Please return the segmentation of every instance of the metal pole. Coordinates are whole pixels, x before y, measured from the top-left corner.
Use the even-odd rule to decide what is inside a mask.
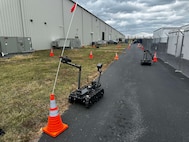
[[[182,53],[183,47],[184,37],[184,33],[183,32],[179,30],[179,31],[182,35],[181,49],[179,57],[179,65],[177,70],[174,71],[177,73],[181,73],[183,71],[181,71],[182,57],[183,56]]]
[[[102,71],[100,69],[99,74],[97,86],[98,84],[99,86],[101,74]]]
[[[75,12],[77,8],[77,1],[76,3],[75,10],[73,12],[70,22],[66,36],[63,48],[62,49],[61,56],[65,55],[64,54],[66,44],[68,37],[71,27]],[[54,86],[53,84],[52,94],[54,94],[55,89],[57,81],[60,68],[61,63],[61,59],[60,58],[59,62],[56,75],[55,77]]]
[[[164,53],[165,55],[165,59],[164,63],[168,64],[168,56],[167,58],[168,54],[167,52],[168,48],[169,40],[169,36],[168,35],[167,42],[166,48],[167,48],[164,52],[166,53]]]
[[[78,84],[78,89],[80,89],[80,85],[81,75],[81,67],[80,66],[79,71]]]
[[[178,34],[177,37],[177,43],[174,45],[176,45],[175,56],[176,58],[177,54],[178,46],[179,35],[179,31],[176,33]]]

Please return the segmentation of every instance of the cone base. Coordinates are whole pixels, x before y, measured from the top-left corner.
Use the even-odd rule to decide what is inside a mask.
[[[116,55],[114,58],[114,60],[119,60],[119,57]]]
[[[55,55],[52,53],[51,52],[49,56],[52,57]]]
[[[153,62],[157,62],[157,59],[154,59]]]
[[[62,129],[58,131],[54,132],[48,130],[48,126],[47,126],[43,128],[43,132],[44,132],[49,135],[53,137],[55,137],[59,135],[59,134],[63,132],[67,129],[68,129],[68,125],[63,123],[62,124]]]

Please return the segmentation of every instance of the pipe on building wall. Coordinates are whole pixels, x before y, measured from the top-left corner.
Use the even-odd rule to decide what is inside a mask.
[[[62,0],[62,16],[63,24],[63,28],[62,26],[63,32],[62,30],[64,38],[66,37],[65,30],[65,26],[64,13],[64,0]]]
[[[81,10],[82,20],[82,41],[81,45],[83,46],[84,42],[84,22],[83,9]]]
[[[23,14],[24,12],[22,0],[19,0],[20,12],[21,20],[22,32],[22,36],[25,37],[25,32],[24,19]]]
[[[90,15],[91,19],[91,34],[90,32],[91,36],[91,45],[94,41],[94,38],[93,40],[94,37],[93,38],[94,35],[94,30],[93,25],[94,27],[93,23],[93,19],[92,15]]]

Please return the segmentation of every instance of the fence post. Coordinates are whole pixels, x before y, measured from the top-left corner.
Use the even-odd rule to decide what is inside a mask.
[[[179,62],[178,69],[175,70],[176,73],[181,73],[182,72],[181,68],[183,55],[182,52],[183,48],[184,36],[184,31],[179,30],[179,31],[182,35],[181,49],[180,52],[179,58]],[[177,42],[177,44],[178,44],[178,43]]]

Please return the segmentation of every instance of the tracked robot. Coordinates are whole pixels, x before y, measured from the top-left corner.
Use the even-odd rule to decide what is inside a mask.
[[[144,50],[143,59],[141,61],[141,65],[152,65],[153,60],[153,56],[150,52],[149,50]]]
[[[101,87],[100,80],[101,75],[102,71],[101,69],[103,65],[102,63],[98,63],[97,66],[97,71],[99,72],[99,76],[97,81],[93,81],[89,84],[91,85],[86,85],[82,87],[80,87],[81,73],[81,66],[76,64],[72,63],[71,59],[70,59],[67,57],[59,57],[61,58],[61,62],[77,68],[79,69],[78,82],[78,89],[70,93],[68,100],[71,103],[79,103],[84,104],[86,108],[88,108],[96,102],[100,100],[103,97],[104,93],[104,89]]]

